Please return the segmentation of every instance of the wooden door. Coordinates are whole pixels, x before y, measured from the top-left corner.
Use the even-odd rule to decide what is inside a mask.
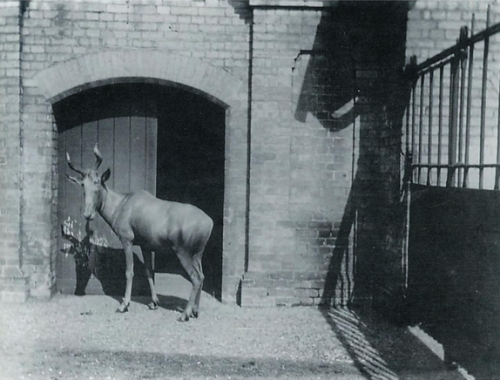
[[[80,187],[68,181],[65,174],[76,175],[68,167],[66,161],[66,151],[70,154],[72,161],[76,167],[84,169],[94,166],[95,160],[93,149],[96,142],[103,157],[103,162],[99,171],[102,174],[107,168],[111,168],[111,177],[107,183],[112,188],[123,193],[143,189],[155,194],[156,190],[156,165],[157,121],[154,102],[141,88],[130,85],[112,85],[86,91],[62,100],[53,107],[59,132],[58,150],[59,154],[59,172],[58,221],[62,232],[59,239],[59,252],[57,264],[57,287],[60,292],[80,294],[101,294],[122,295],[124,291],[125,277],[125,258],[120,242],[107,224],[98,215],[94,220],[87,224],[83,216],[83,195]],[[150,294],[142,268],[142,263],[136,258],[133,294]],[[139,247],[135,247],[136,252],[141,256]]]

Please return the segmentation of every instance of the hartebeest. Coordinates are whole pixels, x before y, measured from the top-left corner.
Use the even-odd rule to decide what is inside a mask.
[[[152,302],[148,306],[152,309],[157,309],[159,302],[155,289],[152,275],[151,252],[160,252],[170,247],[176,254],[190,278],[192,285],[192,290],[186,306],[178,320],[187,321],[191,317],[197,317],[204,276],[202,268],[202,256],[213,227],[213,220],[201,210],[193,205],[161,200],[145,191],[140,191],[124,194],[114,191],[105,185],[110,176],[110,169],[107,169],[100,177],[97,171],[102,162],[102,157],[96,144],[94,148],[96,163],[94,168],[83,171],[79,170],[72,165],[68,152],[67,161],[69,168],[80,174],[81,180],[67,175],[68,179],[83,187],[84,199],[84,217],[88,220],[93,220],[97,211],[119,238],[125,252],[126,264],[126,286],[125,295],[117,311],[122,312],[128,311],[131,295],[133,275],[133,245],[138,245],[142,248],[146,273],[151,291]]]

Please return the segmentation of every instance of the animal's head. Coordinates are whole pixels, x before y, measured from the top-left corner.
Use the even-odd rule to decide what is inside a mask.
[[[103,192],[106,188],[105,182],[110,178],[110,169],[108,169],[99,177],[98,170],[102,162],[102,157],[96,144],[94,148],[94,153],[96,157],[96,162],[94,168],[87,169],[83,171],[76,168],[72,165],[69,154],[66,152],[68,166],[74,171],[78,173],[82,178],[77,178],[67,175],[67,177],[70,181],[79,185],[83,188],[84,200],[84,216],[87,220],[91,220],[95,217],[95,213],[102,204],[103,198]]]

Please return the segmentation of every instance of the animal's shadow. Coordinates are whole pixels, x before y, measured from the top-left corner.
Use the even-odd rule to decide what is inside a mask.
[[[73,255],[75,262],[76,285],[74,294],[78,296],[86,295],[88,285],[92,276],[98,280],[104,294],[111,297],[120,303],[125,292],[126,282],[125,271],[126,267],[124,250],[91,243],[93,232],[87,224],[85,237],[81,240],[65,231],[61,225],[61,236],[71,244],[69,248],[61,249],[64,254]],[[151,294],[145,271],[142,254],[139,250],[134,256],[134,278],[132,290],[132,301],[146,306],[151,300]],[[158,294],[159,302],[159,307],[168,310],[183,312],[188,300],[171,295]],[[168,272],[178,274],[189,280],[179,263],[175,261],[175,256],[165,255],[158,261],[160,272],[166,272],[165,267],[169,267]]]
[[[81,240],[74,236],[65,232],[63,226],[61,229],[61,237],[71,243],[69,248],[60,250],[65,254],[74,255],[76,278],[75,295],[81,296],[85,295],[92,276],[98,280],[102,288],[103,293],[117,299],[121,299],[125,292],[126,281],[125,272],[126,267],[124,250],[116,248],[107,247],[95,244],[91,242],[93,232],[87,224],[85,237]],[[132,292],[132,296],[150,296],[150,291],[142,260],[142,254],[139,253],[140,258],[134,254],[134,278]]]
[[[174,311],[181,312],[186,308],[187,300],[174,296],[168,295],[164,295],[158,294],[159,302],[159,307],[163,309]],[[151,299],[150,297],[140,296],[133,296],[131,301],[138,303],[142,305],[146,305],[150,303]],[[119,301],[121,301],[121,298],[113,297]]]

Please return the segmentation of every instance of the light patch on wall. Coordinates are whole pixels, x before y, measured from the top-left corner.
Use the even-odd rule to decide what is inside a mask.
[[[91,243],[102,247],[109,247],[109,244],[107,239],[106,236],[102,236],[96,235],[95,233],[91,235],[90,241]]]
[[[331,117],[335,119],[338,119],[344,116],[349,112],[353,112],[357,98],[354,98],[349,101],[343,105],[333,112],[331,113]]]

